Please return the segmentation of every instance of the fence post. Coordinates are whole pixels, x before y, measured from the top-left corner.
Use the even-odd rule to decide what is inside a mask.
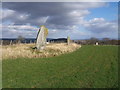
[[[33,43],[31,41],[30,39],[30,43]]]
[[[3,41],[2,39],[0,44],[3,45]]]
[[[12,39],[10,42],[10,45],[12,45]]]
[[[26,44],[26,39],[24,43]]]

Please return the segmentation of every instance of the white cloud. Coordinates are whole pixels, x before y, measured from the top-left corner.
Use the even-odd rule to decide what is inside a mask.
[[[84,17],[82,16],[87,15],[91,13],[87,10],[73,10],[75,11],[71,11],[71,12],[67,14],[74,17]]]
[[[33,25],[37,26],[43,24],[47,25],[46,26],[49,30],[49,37],[57,38],[62,37],[67,37],[68,35],[73,38],[81,38],[89,36],[98,36],[94,34],[99,34],[99,36],[105,36],[106,36],[104,33],[111,35],[111,34],[113,31],[115,36],[117,32],[117,24],[114,22],[107,21],[103,18],[94,18],[88,21],[87,22],[84,18],[91,13],[88,9],[102,7],[106,5],[106,3],[105,2],[99,3],[101,2],[83,2],[77,3],[73,2],[75,3],[33,3],[27,4],[29,3],[20,4],[20,6],[17,2],[15,5],[13,3],[10,7],[8,4],[8,9],[2,10],[5,13],[3,17],[4,19],[4,24],[8,25],[8,26],[3,25],[4,29],[3,32],[7,31],[7,29],[9,33],[4,33],[4,37],[9,36],[13,37],[15,35],[12,35],[13,33],[17,35],[20,34],[26,37],[35,37],[37,33],[38,28],[34,27]],[[83,26],[82,25],[89,31],[87,33],[82,31],[79,27]],[[14,24],[20,24],[22,25],[15,25],[14,27]],[[9,27],[9,24],[13,23],[12,27],[11,24]],[[13,7],[10,10],[9,8]],[[7,8],[7,6],[5,7]],[[29,11],[29,15],[28,13]],[[27,7],[29,8],[26,8]],[[28,23],[30,24],[27,24]]]
[[[21,20],[25,20],[30,16],[28,14],[19,14],[17,18],[17,19]]]
[[[78,3],[80,2],[76,3],[72,3],[74,4],[68,3],[64,3],[64,6],[68,8],[74,8],[79,10],[79,9],[83,10],[92,8],[96,8],[101,7],[106,5],[108,3],[103,2],[99,3],[101,2],[84,2]]]
[[[102,38],[102,37],[117,38],[118,36],[118,26],[117,22],[109,21],[108,21],[103,18],[94,18],[90,20],[85,22],[84,24],[83,22],[83,25],[86,29],[87,30],[91,32],[91,36]]]
[[[26,38],[27,36],[27,38],[30,37],[31,37],[31,38],[36,36],[39,29],[33,26],[27,25],[8,25],[10,26],[7,25],[5,26],[0,27],[3,29],[2,32],[3,36],[2,34],[2,37],[6,37],[10,38],[19,37],[17,36],[21,35]]]
[[[107,21],[103,18],[94,18],[88,21],[85,21],[87,22],[83,24],[87,29],[94,33],[99,33],[112,32],[116,32],[118,30],[118,26],[116,22]]]
[[[50,29],[49,31],[48,38],[67,38],[65,37],[70,36],[71,39],[84,39],[89,37],[90,35],[90,33],[83,32],[80,28],[79,30],[79,27],[75,25],[74,25],[70,27],[71,29],[64,30],[54,29]]]
[[[3,29],[6,28],[10,30],[14,29],[19,30],[30,30],[28,31],[33,30],[39,29],[33,26],[27,25],[6,25],[2,26],[4,25],[1,26]]]
[[[2,9],[2,15],[1,13],[2,17],[2,18],[6,18],[11,16],[15,14],[15,11],[10,9]]]
[[[29,3],[31,4],[25,3],[10,3],[10,5],[4,4],[4,8],[12,9],[14,9],[12,10],[16,12],[11,15],[13,16],[8,18],[6,17],[7,18],[3,21],[5,21],[9,20],[14,22],[17,23],[25,24],[27,23],[31,23],[31,25],[37,25],[46,23],[46,22],[50,24],[58,24],[56,25],[61,24],[59,25],[65,24],[63,25],[68,24],[75,24],[79,22],[81,22],[82,19],[80,19],[84,17],[89,14],[91,13],[88,10],[88,9],[93,8],[101,7],[106,5],[106,3],[102,2],[103,3],[95,2],[83,2],[75,3],[77,2],[71,3],[42,3],[38,2],[40,3]],[[23,9],[20,8],[22,7]],[[30,8],[25,8],[28,7]],[[29,15],[28,13],[29,11]]]
[[[36,22],[40,23],[41,24],[45,24],[47,21],[49,17],[49,16],[45,17],[41,17],[36,20]]]
[[[1,16],[2,14],[1,18],[4,24],[5,23],[9,21],[13,22],[12,23],[17,21],[18,22],[19,20],[19,22],[27,20],[30,15],[30,14],[25,13],[21,13],[17,11],[10,9],[2,9],[2,13]],[[10,24],[11,24],[11,23],[10,23]]]

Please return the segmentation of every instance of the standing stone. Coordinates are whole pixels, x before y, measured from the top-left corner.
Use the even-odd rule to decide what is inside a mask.
[[[38,32],[37,37],[36,46],[38,50],[41,50],[45,48],[46,40],[48,32],[48,29],[44,26],[42,25]]]
[[[2,42],[0,44],[3,45],[3,40],[0,40]]]
[[[24,42],[26,45],[26,40]]]
[[[31,43],[32,43],[31,39],[30,42]]]
[[[71,44],[70,43],[70,37],[68,35],[67,40],[67,45]]]
[[[10,45],[12,45],[12,39],[10,42]]]

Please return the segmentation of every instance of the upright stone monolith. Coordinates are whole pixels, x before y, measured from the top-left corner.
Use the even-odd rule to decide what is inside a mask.
[[[12,39],[10,42],[10,45],[12,45]]]
[[[70,37],[68,35],[67,40],[67,45],[71,44],[70,43]]]
[[[43,25],[42,25],[39,30],[37,35],[36,48],[39,50],[41,50],[45,48],[47,35],[48,35],[48,29]]]

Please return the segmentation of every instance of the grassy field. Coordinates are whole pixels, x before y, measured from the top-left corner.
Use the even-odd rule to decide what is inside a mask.
[[[11,59],[7,60],[3,60],[3,88],[50,88],[109,88],[118,87],[118,46],[82,46],[81,48],[74,52],[73,52],[59,56],[48,58],[35,58],[31,59],[25,58],[20,58],[13,60]]]

